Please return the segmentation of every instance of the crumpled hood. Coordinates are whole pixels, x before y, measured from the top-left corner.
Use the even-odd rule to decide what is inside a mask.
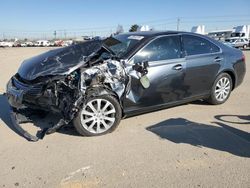
[[[92,53],[98,50],[101,46],[101,41],[89,41],[80,44],[74,45],[67,47],[56,49],[46,52],[42,54],[26,60],[22,63],[18,71],[18,73],[23,79],[28,80],[33,80],[40,76],[57,75],[61,75],[69,73],[69,72],[74,70],[75,67],[78,67],[79,64],[83,65],[85,63],[84,61],[84,57],[88,56]]]

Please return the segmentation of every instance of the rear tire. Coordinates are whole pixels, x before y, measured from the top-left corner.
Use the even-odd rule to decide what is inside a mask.
[[[231,93],[232,87],[233,86],[232,79],[230,75],[226,73],[221,73],[216,79],[213,85],[209,99],[207,101],[211,104],[215,105],[222,104],[227,101]]]
[[[82,108],[79,112],[77,116],[73,121],[73,124],[79,134],[83,136],[97,136],[112,132],[116,129],[120,122],[122,115],[122,113],[120,105],[116,98],[111,95],[104,95],[102,96],[94,97],[87,100],[84,104]]]
[[[247,47],[246,43],[244,46],[243,44],[243,49],[246,49]]]

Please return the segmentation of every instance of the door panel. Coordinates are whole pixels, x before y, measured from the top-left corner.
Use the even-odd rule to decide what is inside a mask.
[[[186,65],[185,58],[169,61],[149,62],[148,72],[147,76],[150,82],[150,87],[146,89],[142,87],[142,86],[137,75],[136,71],[132,70],[130,72],[131,80],[131,84],[130,91],[126,97],[124,104],[124,107],[129,111],[151,106],[160,105],[179,100],[183,99],[187,94],[188,88],[184,84],[184,80]]]
[[[224,61],[223,59],[223,55],[220,48],[208,39],[203,37],[189,34],[183,34],[182,37],[183,46],[186,57],[186,74],[184,83],[188,86],[188,96],[186,97],[208,94],[211,89],[216,76],[221,66]]]
[[[131,78],[131,82],[129,92],[126,97],[124,104],[124,108],[128,111],[132,111],[149,107],[152,107],[157,105],[161,105],[178,100],[180,100],[184,97],[187,90],[183,84],[184,80],[186,65],[185,58],[182,58],[182,54],[181,45],[180,35],[169,35],[155,38],[142,48],[131,60],[128,67]],[[150,84],[149,88],[144,88],[140,82],[140,75],[136,71],[131,68],[134,64],[142,62],[146,60],[149,64],[147,77],[148,77]]]
[[[211,54],[206,55],[186,57],[186,63],[187,63],[185,80],[184,82],[188,87],[189,85],[188,94],[190,94],[186,97],[201,95],[209,93],[211,89],[216,76],[224,60],[223,59],[222,53],[218,53],[218,54],[211,55]]]

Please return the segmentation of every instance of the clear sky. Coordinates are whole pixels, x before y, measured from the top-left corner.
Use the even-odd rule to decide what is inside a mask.
[[[225,29],[244,24],[250,24],[250,0],[160,0],[146,0],[142,1],[136,0],[126,0],[122,1],[118,0],[2,0],[0,3],[0,39],[4,36],[43,36],[48,37],[53,36],[53,31],[57,29],[57,34],[66,35],[87,35],[91,34],[100,35],[104,35],[115,31],[118,24],[122,24],[126,32],[131,24],[137,23],[141,25],[146,24],[160,30],[167,29],[176,30],[177,18],[180,17],[180,30],[190,31],[191,27],[197,25],[202,24],[206,26],[206,31],[218,29]]]

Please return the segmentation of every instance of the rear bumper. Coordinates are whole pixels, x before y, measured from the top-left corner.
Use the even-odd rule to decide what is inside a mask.
[[[236,79],[235,88],[240,85],[243,81],[246,73],[246,63],[242,61],[240,62],[239,62],[234,65],[234,69],[236,73]]]

